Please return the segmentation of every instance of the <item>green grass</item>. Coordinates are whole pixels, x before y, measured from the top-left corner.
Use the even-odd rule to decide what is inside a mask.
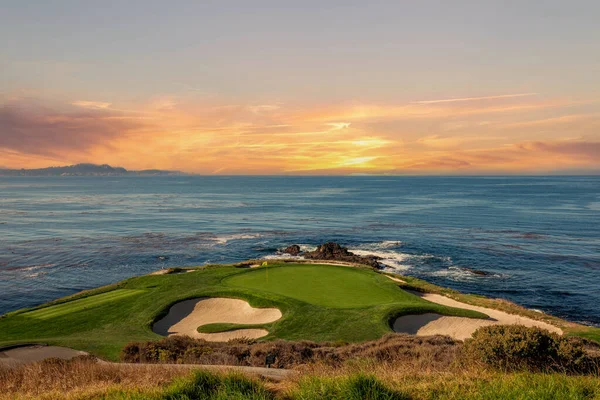
[[[214,323],[212,324],[208,324],[198,327],[197,331],[201,333],[218,333],[231,331],[243,329],[264,329],[266,326],[266,324],[246,324],[224,323]]]
[[[303,377],[292,391],[290,398],[301,400],[331,399],[335,400],[350,399],[365,399],[398,400],[402,399],[427,400],[513,400],[517,399],[528,400],[587,400],[600,399],[600,379],[593,377],[578,377],[561,374],[535,374],[531,373],[507,374],[498,373],[488,377],[468,376],[460,376],[460,374],[447,374],[442,377],[432,376],[405,377],[386,382],[369,375],[353,375],[333,377],[317,377],[311,376]]]
[[[178,301],[200,297],[228,297],[246,299],[253,307],[278,307],[284,316],[276,322],[260,325],[271,333],[265,339],[283,338],[291,340],[338,341],[353,342],[376,339],[391,331],[389,322],[393,317],[405,314],[432,312],[441,314],[485,318],[483,314],[472,311],[446,307],[428,302],[399,288],[395,282],[371,270],[339,266],[288,264],[275,264],[255,269],[239,268],[232,266],[207,267],[185,274],[151,275],[132,278],[111,286],[89,291],[44,305],[32,310],[22,310],[0,317],[0,346],[21,343],[39,342],[76,348],[112,360],[118,360],[121,348],[128,342],[154,340],[161,338],[151,330],[152,323],[166,313],[169,307]],[[231,330],[235,327],[219,325],[206,328]]]
[[[395,285],[382,279],[371,273],[366,273],[362,270],[343,267],[328,267],[309,265],[301,265],[293,268],[264,268],[235,276],[225,281],[228,285],[261,291],[266,291],[299,300],[314,305],[332,308],[352,308],[373,306],[407,301],[412,295],[397,289]]]
[[[53,318],[64,315],[83,311],[88,312],[91,308],[99,306],[107,302],[120,300],[129,297],[143,293],[143,290],[121,289],[117,289],[112,291],[87,297],[82,299],[43,308],[24,313],[23,316],[44,320]]]

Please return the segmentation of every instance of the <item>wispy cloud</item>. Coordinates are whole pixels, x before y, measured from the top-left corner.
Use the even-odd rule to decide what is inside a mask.
[[[87,101],[83,101],[79,100],[81,101],[75,101],[71,103],[72,105],[83,108],[92,109],[106,109],[111,106],[112,103],[107,102]]]
[[[528,97],[538,95],[538,93],[520,93],[516,94],[496,95],[489,96],[477,97],[454,98],[431,100],[414,101],[410,103],[415,104],[431,104],[444,103],[461,102],[465,102],[485,100],[494,100],[503,99],[524,97]]]

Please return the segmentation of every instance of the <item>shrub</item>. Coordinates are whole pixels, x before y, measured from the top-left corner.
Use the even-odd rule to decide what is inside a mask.
[[[478,361],[486,365],[506,371],[515,370],[541,371],[548,372],[554,371],[578,373],[587,373],[593,371],[595,362],[586,352],[580,339],[562,337],[546,330],[516,325],[503,326],[498,325],[479,328],[474,334],[472,338],[466,341],[463,349],[466,359]]]
[[[251,366],[264,366],[268,355],[274,356],[275,360],[272,366],[276,368],[289,368],[299,365],[319,362],[331,366],[338,366],[350,359],[368,359],[376,362],[397,363],[417,363],[432,368],[444,368],[454,361],[461,344],[451,338],[438,336],[430,337],[419,337],[401,334],[389,334],[378,340],[351,344],[327,343],[318,343],[307,341],[290,341],[278,340],[267,342],[242,341],[238,340],[225,343],[213,342],[188,337],[176,336],[168,337],[155,342],[130,343],[124,347],[121,353],[121,360],[125,362],[162,363],[167,362],[197,364],[221,364]]]

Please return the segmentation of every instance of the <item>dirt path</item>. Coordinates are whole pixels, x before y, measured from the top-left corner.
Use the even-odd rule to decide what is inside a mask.
[[[12,348],[5,350],[0,350],[0,367],[14,368],[23,365],[32,363],[50,358],[59,358],[67,360],[83,355],[88,355],[88,353],[63,347],[38,345],[28,345],[28,346]],[[292,370],[271,368],[243,366],[217,365],[181,364],[164,364],[170,367],[189,369],[200,369],[218,372],[221,371],[238,371],[247,374],[257,375],[274,380],[281,380],[296,374],[297,372]],[[115,363],[98,360],[99,363],[109,364],[118,368],[139,368],[148,364],[124,363]]]
[[[87,355],[87,353],[63,347],[38,345],[31,345],[33,346],[17,347],[4,350],[0,350],[0,366],[6,366],[11,367],[43,360],[49,358],[58,358],[67,360],[82,355]]]

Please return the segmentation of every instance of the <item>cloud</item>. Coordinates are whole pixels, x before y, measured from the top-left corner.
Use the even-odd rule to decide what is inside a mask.
[[[581,161],[585,160],[594,161],[596,165],[600,165],[600,142],[580,141],[557,141],[551,142],[535,141],[517,145],[518,148],[527,152],[552,153],[567,156],[572,156]]]
[[[93,109],[105,109],[111,106],[112,103],[106,102],[84,101],[76,101],[71,103],[72,105],[84,108]]]
[[[478,97],[453,98],[445,99],[431,100],[417,101],[413,101],[412,104],[435,104],[442,103],[465,102],[487,100],[493,100],[514,98],[534,96],[539,94],[537,93],[520,93],[518,94],[514,94],[498,95]]]
[[[79,108],[64,110],[53,109],[42,105],[35,101],[20,101],[0,106],[0,148],[8,149],[23,153],[42,155],[56,155],[67,150],[74,150],[83,151],[95,145],[106,145],[109,140],[120,136],[129,131],[140,127],[141,123],[119,113],[102,109],[87,109],[83,110]]]
[[[424,173],[468,171],[473,173],[528,172],[545,172],[578,168],[591,170],[600,168],[600,141],[568,140],[550,140],[546,141],[530,141],[516,143],[501,147],[448,152],[423,153],[417,159],[398,165],[398,170],[416,170]]]
[[[155,168],[184,170],[190,172],[239,174],[316,173],[463,173],[531,171],[600,167],[600,138],[593,125],[575,132],[553,131],[551,136],[544,130],[507,125],[525,120],[544,120],[558,112],[587,114],[560,100],[515,101],[510,104],[453,102],[425,105],[406,104],[370,105],[279,105],[275,108],[266,103],[220,103],[213,99],[189,99],[172,96],[158,96],[120,110],[107,103],[80,100],[62,104],[29,100],[11,101],[0,107],[0,161],[12,167],[34,167],[71,162],[108,163],[134,169]]]

